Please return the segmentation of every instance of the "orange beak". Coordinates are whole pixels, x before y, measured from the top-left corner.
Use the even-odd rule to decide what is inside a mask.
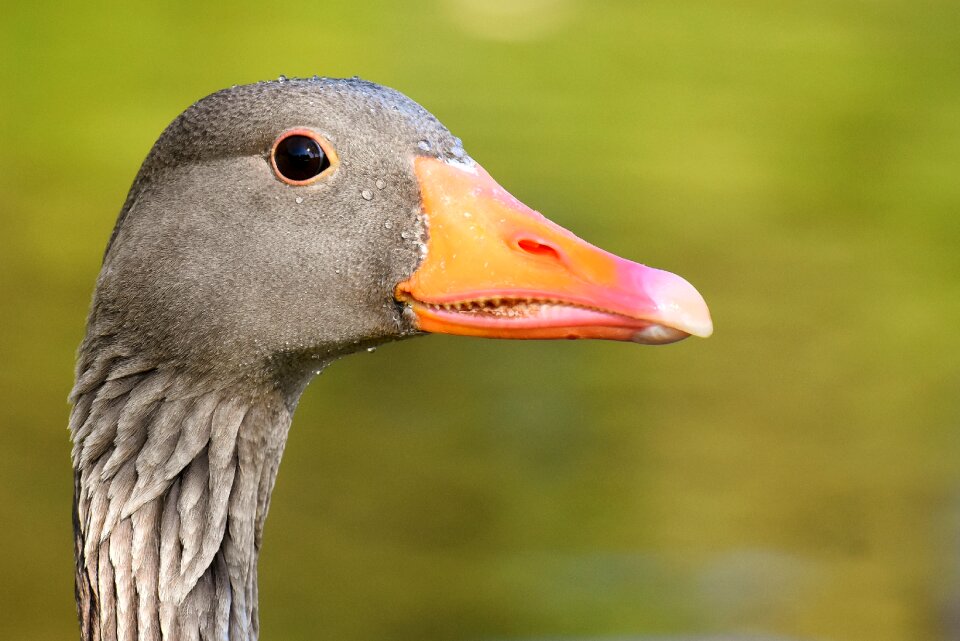
[[[475,336],[518,339],[599,338],[654,344],[674,342],[690,335],[706,337],[712,334],[712,321],[705,302],[696,289],[679,276],[622,259],[585,242],[521,203],[495,182],[479,165],[448,162],[431,157],[416,157],[415,165],[429,237],[426,257],[412,276],[397,286],[395,297],[411,306],[421,331]]]

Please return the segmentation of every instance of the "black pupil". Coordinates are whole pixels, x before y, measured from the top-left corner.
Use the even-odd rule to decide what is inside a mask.
[[[289,180],[298,181],[308,180],[319,174],[331,165],[320,144],[311,137],[302,135],[291,135],[278,143],[275,153],[275,160],[278,171]]]

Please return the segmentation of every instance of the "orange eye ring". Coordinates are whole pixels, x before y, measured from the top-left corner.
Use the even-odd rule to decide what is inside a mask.
[[[314,131],[304,128],[295,128],[283,132],[273,143],[270,154],[270,163],[275,175],[280,181],[293,186],[302,186],[311,184],[333,172],[339,164],[339,159],[332,144]]]

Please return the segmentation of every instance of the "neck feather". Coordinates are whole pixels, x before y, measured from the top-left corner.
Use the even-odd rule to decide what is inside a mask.
[[[75,483],[74,524],[77,567],[76,588],[83,641],[255,640],[258,635],[256,567],[264,521],[293,410],[289,396],[272,387],[196,385],[196,379],[177,370],[152,367],[131,358],[97,359],[79,375],[72,397],[74,405],[71,421]]]

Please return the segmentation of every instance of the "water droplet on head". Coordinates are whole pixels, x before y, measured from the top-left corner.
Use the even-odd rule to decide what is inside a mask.
[[[369,201],[373,199],[373,192],[369,190],[365,189],[361,191],[361,195],[363,199]]]
[[[295,198],[295,202],[298,204],[302,204],[304,201],[303,197],[298,196],[298,197]]]
[[[370,353],[371,353],[375,352],[377,348],[375,347],[368,347],[366,351]]]
[[[285,75],[281,74],[277,79],[278,82],[282,83],[287,81],[288,79]]]
[[[390,221],[388,221],[384,223],[384,227],[387,229],[391,229],[393,225],[392,224]]]
[[[406,240],[411,238],[413,237],[413,233],[408,231],[402,231],[400,235],[401,237],[402,238]]]
[[[386,185],[385,181],[381,179],[377,179],[375,184],[378,189],[384,189]]]
[[[430,151],[431,147],[430,143],[426,140],[420,140],[418,143],[418,148],[424,151]]]

